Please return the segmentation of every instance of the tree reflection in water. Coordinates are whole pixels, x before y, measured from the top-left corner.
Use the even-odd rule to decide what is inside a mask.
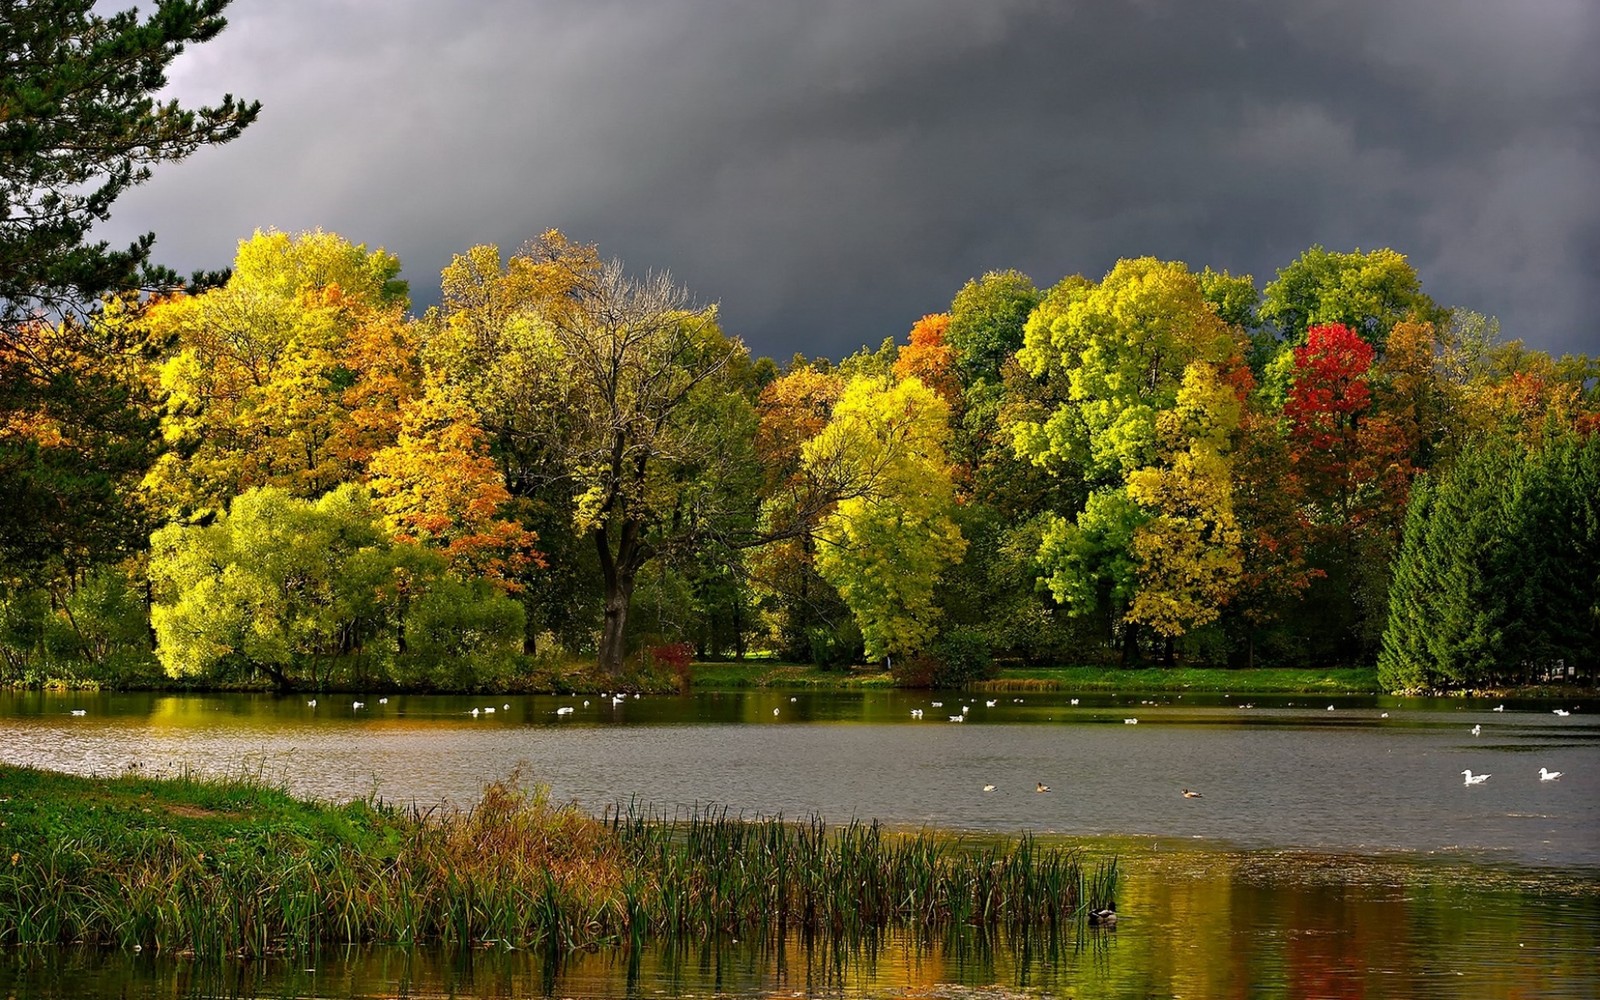
[[[1116,930],[1076,927],[1062,936],[986,937],[969,930],[933,940],[905,934],[875,936],[844,944],[809,941],[797,934],[755,941],[716,937],[638,948],[610,948],[561,956],[515,951],[376,948],[326,950],[314,955],[208,965],[179,957],[61,949],[13,949],[0,956],[0,997],[28,998],[373,997],[625,997],[943,996],[980,988],[986,996],[1382,997],[1592,997],[1600,993],[1600,901],[1592,871],[1560,872],[1281,852],[1222,853],[1191,849],[1131,852],[1121,847],[1125,868]]]

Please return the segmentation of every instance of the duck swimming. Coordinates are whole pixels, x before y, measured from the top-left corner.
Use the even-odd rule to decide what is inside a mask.
[[[1196,799],[1204,797],[1201,793],[1184,788],[1182,792],[1183,797],[1187,798]]]
[[[1564,772],[1558,771],[1550,772],[1545,767],[1541,767],[1539,772],[1541,781],[1551,781],[1561,778]]]
[[[1036,785],[1036,793],[1046,793],[1051,791],[1050,786],[1042,782],[1038,782]]]
[[[1114,926],[1117,922],[1117,916],[1114,902],[1104,908],[1096,910],[1090,910],[1088,916],[1088,923],[1093,926]]]
[[[1461,772],[1465,778],[1464,784],[1469,785],[1476,785],[1486,782],[1491,775],[1490,774],[1474,775],[1468,768]]]

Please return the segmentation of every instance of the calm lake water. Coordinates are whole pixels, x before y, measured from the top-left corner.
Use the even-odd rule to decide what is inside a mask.
[[[749,813],[877,818],[892,824],[1067,838],[1123,858],[1120,926],[1050,949],[966,939],[932,945],[896,939],[847,955],[809,953],[800,942],[711,942],[693,951],[599,952],[556,962],[524,953],[455,955],[376,948],[210,969],[172,958],[54,950],[0,954],[0,996],[276,997],[589,996],[1236,996],[1597,997],[1600,981],[1600,705],[1497,702],[1285,697],[1072,696],[1068,693],[979,696],[878,691],[816,694],[763,692],[634,698],[501,698],[320,696],[317,700],[230,696],[0,694],[0,761],[90,773],[250,770],[316,797],[469,803],[486,782],[521,766],[523,777],[597,812],[631,798],[665,811],[713,803]],[[1468,788],[1462,769],[1492,777]],[[1541,782],[1540,766],[1565,776]]]

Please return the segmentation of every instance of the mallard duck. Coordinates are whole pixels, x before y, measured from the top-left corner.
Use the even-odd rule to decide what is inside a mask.
[[[1051,791],[1050,786],[1042,782],[1038,782],[1036,785],[1036,793],[1046,793]]]
[[[1104,908],[1088,911],[1088,924],[1096,926],[1114,926],[1117,922],[1117,915],[1114,902]]]
[[[1183,797],[1195,799],[1204,797],[1201,793],[1184,788],[1182,792]]]

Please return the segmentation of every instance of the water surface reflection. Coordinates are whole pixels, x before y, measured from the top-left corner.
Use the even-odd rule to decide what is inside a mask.
[[[1084,930],[1063,940],[984,940],[969,933],[933,943],[902,935],[836,950],[794,937],[766,941],[700,940],[685,945],[581,952],[561,960],[523,952],[374,948],[326,951],[313,956],[208,965],[180,958],[52,949],[12,951],[0,958],[0,995],[25,1000],[88,998],[650,997],[934,996],[1283,997],[1507,998],[1522,996],[1593,998],[1600,983],[1600,896],[1583,872],[1495,873],[1460,866],[1264,852],[1224,854],[1181,847],[1128,854],[1121,921],[1115,931]]]

